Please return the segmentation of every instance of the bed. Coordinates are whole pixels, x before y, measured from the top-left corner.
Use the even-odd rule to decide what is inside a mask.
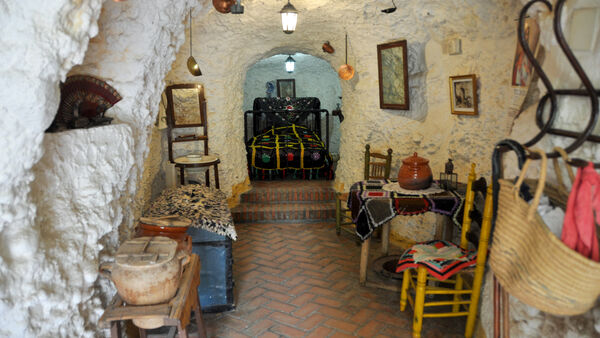
[[[251,179],[257,180],[294,178],[299,179],[333,179],[332,162],[331,156],[328,150],[329,144],[329,114],[327,110],[321,109],[319,99],[314,97],[304,97],[300,98],[255,98],[252,110],[245,112],[245,137],[249,175]]]

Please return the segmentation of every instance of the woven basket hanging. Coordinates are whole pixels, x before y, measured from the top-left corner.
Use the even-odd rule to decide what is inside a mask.
[[[557,315],[574,315],[586,312],[593,306],[600,293],[600,263],[592,261],[566,246],[550,231],[536,211],[545,185],[547,162],[546,154],[539,150],[532,150],[542,156],[540,176],[533,201],[529,204],[519,196],[519,189],[523,181],[531,160],[526,161],[516,185],[507,180],[499,180],[500,185],[497,217],[490,257],[490,266],[503,287],[513,296],[521,301],[542,311]]]

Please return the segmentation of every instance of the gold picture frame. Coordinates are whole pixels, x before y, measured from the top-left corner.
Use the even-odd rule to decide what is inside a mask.
[[[478,115],[477,84],[477,79],[475,74],[471,74],[467,75],[453,76],[449,78],[451,110],[452,114],[461,115]]]

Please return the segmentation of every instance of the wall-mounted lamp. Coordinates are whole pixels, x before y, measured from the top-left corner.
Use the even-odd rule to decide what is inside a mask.
[[[287,72],[290,73],[294,72],[295,66],[295,60],[290,56],[286,59],[285,63],[285,67]]]
[[[294,6],[289,2],[284,6],[280,12],[281,13],[282,23],[284,33],[288,34],[292,34],[295,30],[297,19],[298,12]]]

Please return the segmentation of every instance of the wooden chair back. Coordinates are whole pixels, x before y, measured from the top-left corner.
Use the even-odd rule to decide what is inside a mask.
[[[370,151],[370,146],[368,143],[365,147],[364,177],[365,180],[374,179],[388,179],[390,174],[392,155],[392,149],[387,149],[387,155],[379,153],[374,153]]]
[[[170,162],[174,162],[173,153],[173,143],[186,142],[203,142],[203,147],[204,155],[208,155],[208,131],[206,111],[206,102],[202,85],[190,83],[188,84],[178,84],[167,86],[165,90],[167,101],[166,113],[167,127],[168,153]],[[179,111],[175,95],[179,90],[195,90],[197,93],[197,112],[195,111],[196,107],[196,100],[195,96],[186,98],[186,104],[189,110],[195,112],[191,114]],[[176,130],[182,128],[189,128],[193,134],[183,135],[177,135]],[[199,132],[194,128],[199,128],[203,129]]]

